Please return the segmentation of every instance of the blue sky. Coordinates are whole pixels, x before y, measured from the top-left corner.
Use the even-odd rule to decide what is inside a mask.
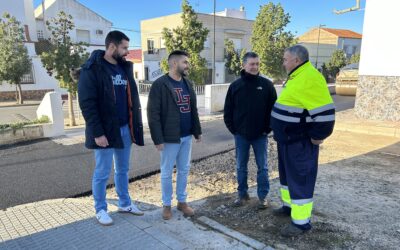
[[[333,9],[343,9],[355,6],[355,0],[283,0],[279,1],[245,0],[216,0],[217,12],[229,8],[238,9],[242,4],[245,8],[248,19],[254,20],[258,13],[260,6],[270,2],[281,3],[285,10],[291,17],[291,22],[286,28],[297,35],[302,34],[313,27],[323,24],[330,28],[350,29],[357,32],[362,33],[364,10],[338,15],[333,14]],[[78,0],[79,2],[111,21],[115,27],[135,30],[136,32],[122,30],[131,38],[131,43],[132,48],[140,46],[140,20],[147,19],[180,12],[181,0],[150,0],[146,1],[140,0]],[[213,13],[213,0],[188,0],[197,12],[206,13]],[[361,0],[361,8],[364,9],[366,0]],[[34,0],[35,7],[41,3],[41,0]]]

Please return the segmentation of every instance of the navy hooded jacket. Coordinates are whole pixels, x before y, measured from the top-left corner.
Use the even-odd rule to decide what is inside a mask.
[[[120,126],[115,97],[114,88],[111,77],[110,69],[105,65],[104,56],[105,52],[101,50],[94,50],[85,64],[81,68],[79,72],[78,93],[79,104],[84,118],[86,122],[86,131],[85,129],[86,139],[85,144],[88,149],[96,149],[100,148],[95,142],[95,138],[105,135],[109,143],[109,148],[122,148],[124,147],[120,132]],[[133,78],[133,68],[131,62],[124,62],[120,64],[124,70],[128,78],[127,94],[128,98],[129,124],[131,134],[132,142],[140,146],[144,146],[143,129],[140,101],[136,84]]]

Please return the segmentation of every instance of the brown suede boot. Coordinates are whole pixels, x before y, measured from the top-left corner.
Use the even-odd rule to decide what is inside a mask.
[[[162,218],[165,220],[168,220],[172,218],[172,215],[171,206],[163,206]]]
[[[187,203],[182,203],[178,202],[177,208],[178,210],[183,212],[184,217],[190,217],[194,216],[194,210],[190,207],[189,207]]]

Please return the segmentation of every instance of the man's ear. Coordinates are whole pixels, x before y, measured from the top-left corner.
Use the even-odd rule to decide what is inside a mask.
[[[114,43],[110,43],[109,48],[109,50],[114,51],[116,50],[116,45]]]

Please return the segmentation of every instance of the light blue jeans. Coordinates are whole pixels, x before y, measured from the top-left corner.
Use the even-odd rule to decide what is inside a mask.
[[[95,162],[96,163],[92,181],[92,187],[96,213],[97,213],[101,210],[107,211],[106,194],[106,187],[109,178],[113,160],[114,158],[114,169],[115,171],[114,176],[115,186],[119,199],[119,207],[126,207],[131,205],[131,201],[128,190],[129,178],[128,171],[129,173],[129,165],[132,142],[128,124],[120,128],[121,136],[125,147],[121,149],[114,148],[98,149],[94,150]]]
[[[186,190],[188,174],[189,174],[191,157],[192,141],[192,135],[180,138],[180,143],[164,143],[164,149],[160,152],[161,160],[160,164],[161,176],[162,201],[164,206],[171,206],[171,203],[173,192],[172,180],[173,168],[176,162],[177,175],[176,186],[176,195],[178,202],[186,202],[187,194]]]

